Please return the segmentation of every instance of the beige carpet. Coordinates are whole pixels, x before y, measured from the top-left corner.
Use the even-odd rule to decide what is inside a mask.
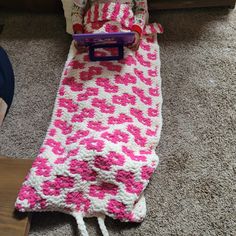
[[[236,131],[236,11],[229,11],[223,8],[210,9],[184,10],[162,12],[156,17],[164,25],[166,32],[160,38],[164,103],[163,108],[164,125],[158,150],[161,162],[146,191],[147,204],[148,210],[146,219],[141,225],[120,223],[109,219],[107,223],[111,235],[150,236],[190,235],[203,236],[223,236],[236,235],[236,188],[235,183],[236,161]],[[0,43],[8,52],[13,64],[16,76],[16,89],[13,105],[0,133],[0,154],[21,158],[25,157],[34,158],[42,142],[49,123],[59,80],[68,51],[71,38],[64,33],[65,22],[62,16],[48,15],[35,15],[0,12],[2,20],[6,25],[0,37]],[[57,213],[34,214],[30,236],[73,236],[78,235],[74,219],[70,216]],[[96,220],[86,220],[90,235],[100,235]]]

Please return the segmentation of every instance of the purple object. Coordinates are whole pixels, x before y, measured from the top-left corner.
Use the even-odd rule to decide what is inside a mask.
[[[75,34],[73,35],[73,39],[78,42],[79,45],[84,46],[88,46],[89,48],[89,56],[91,61],[97,61],[114,60],[118,60],[123,59],[124,51],[123,47],[132,44],[136,35],[132,32],[119,32],[117,33],[105,33],[85,34]],[[95,56],[95,49],[97,48],[117,48],[119,52],[117,56],[107,56],[103,57],[103,56],[99,57]]]
[[[125,46],[133,43],[135,35],[134,36],[134,32],[120,32],[116,33],[104,33],[86,34],[73,34],[73,39],[79,43],[81,45],[88,46],[100,44],[123,43],[122,44]]]

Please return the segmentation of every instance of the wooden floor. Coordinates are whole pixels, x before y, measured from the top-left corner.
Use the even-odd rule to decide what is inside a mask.
[[[15,211],[14,206],[19,189],[32,164],[32,160],[22,159],[16,159],[8,158],[0,156],[0,236],[27,236],[29,231],[30,223],[30,219],[29,215],[20,213]]]

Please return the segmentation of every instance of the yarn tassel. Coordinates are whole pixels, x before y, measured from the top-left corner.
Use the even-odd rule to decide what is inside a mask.
[[[73,212],[72,214],[75,218],[77,222],[78,228],[80,230],[81,236],[89,236],[88,232],[87,231],[85,223],[83,219],[83,217],[81,213]]]
[[[99,226],[103,236],[109,236],[108,230],[107,229],[105,225],[105,215],[102,215],[97,217]]]

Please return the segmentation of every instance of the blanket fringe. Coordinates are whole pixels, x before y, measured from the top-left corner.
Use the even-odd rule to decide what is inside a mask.
[[[87,231],[86,227],[82,214],[78,212],[72,212],[72,214],[75,218],[78,226],[78,228],[81,234],[81,236],[89,236],[88,232]],[[108,230],[107,229],[105,225],[105,215],[100,215],[98,216],[97,217],[98,223],[103,236],[109,236]]]
[[[97,217],[99,226],[103,236],[109,236],[108,230],[107,229],[105,225],[105,215],[102,215]]]
[[[85,222],[84,222],[82,214],[80,213],[73,212],[72,214],[75,218],[77,222],[78,228],[79,229],[82,236],[89,236],[89,235],[86,228]]]

